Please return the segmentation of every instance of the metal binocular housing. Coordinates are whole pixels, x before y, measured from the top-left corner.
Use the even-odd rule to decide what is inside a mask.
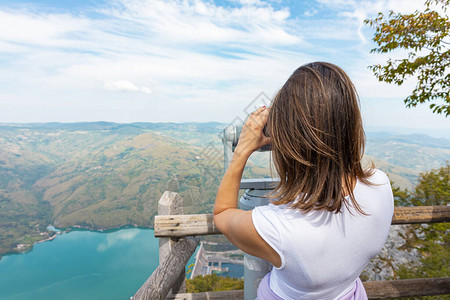
[[[226,170],[231,160],[232,155],[238,143],[240,134],[241,134],[243,125],[246,123],[244,123],[237,125],[228,124],[225,128],[222,133],[222,141],[224,145],[224,170]],[[258,149],[259,152],[271,151],[271,143]],[[263,131],[267,137],[267,130],[265,125]]]
[[[225,146],[226,143],[230,143],[231,147],[231,150],[234,152],[239,140],[239,137],[242,131],[242,129],[245,123],[250,116],[249,114],[241,124],[233,125],[231,124],[227,125],[223,131],[222,140]],[[270,151],[271,149],[271,144],[268,144],[258,149],[257,151],[261,152]],[[269,136],[268,130],[267,128],[267,124],[263,127],[263,132],[265,136]]]

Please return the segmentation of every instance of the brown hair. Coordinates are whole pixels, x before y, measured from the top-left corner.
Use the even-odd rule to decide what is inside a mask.
[[[308,212],[312,210],[326,210],[340,213],[343,202],[347,208],[349,204],[345,196],[346,190],[354,208],[361,214],[365,214],[355,199],[353,192],[353,186],[358,178],[363,183],[370,184],[368,177],[373,173],[373,169],[363,170],[361,163],[364,150],[365,138],[359,106],[359,99],[355,88],[350,79],[342,69],[332,64],[323,62],[315,62],[300,67],[294,72],[275,96],[269,114],[268,127],[272,140],[272,157],[280,179],[279,185],[275,188],[273,196],[279,198],[274,204],[290,204],[290,208],[296,208]]]

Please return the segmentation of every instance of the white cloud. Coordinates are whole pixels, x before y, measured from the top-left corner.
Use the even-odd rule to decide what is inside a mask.
[[[31,24],[27,28],[35,25],[47,30],[42,30],[42,38],[25,37],[21,38],[12,34],[2,37],[5,44],[14,45],[19,42],[28,43],[28,53],[13,62],[8,74],[2,73],[9,77],[15,73],[29,86],[49,87],[53,90],[61,89],[94,90],[96,83],[102,85],[105,90],[149,93],[158,91],[172,95],[176,94],[195,98],[204,87],[209,86],[211,90],[232,81],[234,86],[243,88],[250,84],[272,79],[285,70],[287,65],[298,65],[298,59],[288,62],[289,57],[308,57],[300,53],[290,53],[270,46],[277,43],[288,44],[300,39],[288,32],[283,27],[289,14],[286,10],[275,10],[269,6],[259,7],[249,5],[238,8],[225,8],[206,2],[127,1],[119,8],[102,11],[106,14],[115,16],[112,20],[83,20],[83,26],[59,26],[59,22],[77,24],[78,16],[49,17],[46,26],[38,25],[47,18],[19,11],[7,13],[9,20],[15,19],[14,23],[24,20]],[[153,88],[135,83],[149,79],[157,81],[159,87]],[[196,48],[200,44],[213,47],[221,51],[220,57],[215,53]],[[36,43],[46,40],[58,46],[47,48],[36,48]],[[60,40],[56,37],[68,37],[72,39]],[[60,28],[55,33],[52,28]],[[194,44],[188,47],[183,43]],[[69,51],[63,47],[70,47]]]
[[[102,10],[102,12],[118,18],[133,21],[149,28],[154,37],[163,37],[167,40],[172,40],[178,42],[197,43],[232,42],[241,44],[280,45],[288,45],[298,43],[302,38],[289,32],[287,22],[290,15],[288,9],[275,10],[269,5],[262,6],[260,1],[246,1],[245,5],[238,7],[223,7],[204,1],[184,1],[138,0],[130,0],[128,1],[117,1],[113,9]]]
[[[243,5],[252,5],[265,6],[266,4],[266,3],[260,0],[238,0],[239,3]]]
[[[151,90],[147,87],[145,86],[139,87],[130,81],[126,80],[120,80],[114,81],[108,80],[104,82],[104,86],[105,90],[113,91],[118,92],[141,92],[147,94],[151,94]]]
[[[106,235],[106,241],[103,242],[98,245],[97,250],[99,252],[103,252],[114,246],[114,245],[129,241],[134,239],[139,233],[139,229],[123,229]]]
[[[274,1],[237,0],[230,6],[219,5],[211,1],[112,0],[101,9],[97,7],[94,12],[102,17],[90,18],[88,13],[58,13],[46,11],[19,9],[0,10],[0,121],[81,121],[106,120],[123,122],[144,121],[216,121],[227,122],[233,120],[259,92],[264,91],[271,97],[298,66],[311,61],[322,60],[334,62],[348,71],[358,88],[362,98],[389,98],[396,96],[399,103],[411,88],[407,85],[399,87],[378,83],[366,65],[385,62],[387,56],[370,54],[370,37],[362,25],[362,18],[375,16],[378,11],[403,6],[414,9],[420,3],[403,0],[384,1],[322,1],[318,4],[314,2],[305,13],[295,16],[289,8],[282,8],[283,2],[275,8]]]
[[[142,88],[141,86],[141,91],[146,94],[150,94],[153,92],[147,87],[143,86]]]
[[[316,9],[313,9],[305,11],[304,16],[309,17],[311,17],[317,14],[318,12],[318,10]]]
[[[35,46],[42,46],[63,47],[76,45],[76,41],[68,35],[88,31],[91,25],[88,19],[62,14],[53,14],[37,15],[29,13],[25,11],[13,12],[0,11],[0,40],[11,43],[23,43]]]
[[[317,29],[321,39],[327,38],[343,40],[351,40],[355,39],[364,44],[368,42],[367,37],[363,34],[363,30],[369,27],[362,22],[366,19],[370,19],[376,17],[379,12],[386,14],[391,10],[401,13],[411,13],[415,11],[424,9],[424,0],[361,0],[357,1],[353,0],[318,0],[322,9],[326,9],[335,13],[335,18],[325,18],[316,20],[317,23],[323,22],[322,26],[318,25],[314,26],[316,30],[313,30],[307,37],[316,34]],[[326,27],[330,30],[325,30]]]

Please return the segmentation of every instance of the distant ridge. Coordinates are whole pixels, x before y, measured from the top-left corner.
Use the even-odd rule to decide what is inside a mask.
[[[143,122],[123,123],[103,121],[98,121],[94,122],[70,122],[68,123],[62,122],[13,123],[0,123],[0,128],[12,128],[45,129],[85,130],[116,130],[124,128],[132,128],[156,130],[161,129],[169,130],[182,129],[188,126],[194,126],[200,132],[216,133],[216,129],[221,126],[223,128],[228,124],[219,122]],[[369,139],[385,139],[394,140],[402,142],[406,142],[412,144],[450,149],[450,139],[446,138],[437,138],[421,133],[400,134],[384,130],[382,131],[366,131],[366,134]]]
[[[366,132],[368,139],[374,139],[395,141],[402,142],[419,145],[439,148],[450,149],[450,139],[442,138],[437,138],[433,137],[423,134],[398,134],[386,132]]]
[[[122,130],[128,132],[133,129],[140,130],[186,130],[186,127],[191,127],[200,133],[218,133],[217,128],[219,127],[224,128],[227,124],[216,122],[207,122],[203,123],[197,122],[187,122],[183,123],[167,122],[159,122],[155,123],[147,122],[121,123],[99,121],[97,122],[85,122],[63,123],[59,122],[39,123],[0,123],[0,129],[11,129],[15,128],[26,129],[50,129],[54,130],[56,129],[72,131],[87,130],[107,130],[118,131]]]
[[[100,122],[50,123],[0,123],[0,219],[0,254],[11,251],[18,251],[17,244],[31,244],[50,235],[46,230],[48,224],[64,227],[78,226],[94,229],[105,229],[128,225],[145,227],[152,226],[152,217],[156,211],[156,202],[166,189],[180,193],[186,201],[185,213],[202,213],[211,211],[217,188],[223,173],[223,148],[220,135],[226,124],[217,122],[159,123],[142,122],[122,123],[98,121]],[[450,157],[450,140],[433,138],[422,134],[402,135],[385,132],[367,132],[366,158],[375,161],[377,167],[387,173],[398,187],[411,189],[415,184],[419,173],[443,165]],[[269,153],[253,153],[244,172],[244,178],[272,177],[269,168]]]

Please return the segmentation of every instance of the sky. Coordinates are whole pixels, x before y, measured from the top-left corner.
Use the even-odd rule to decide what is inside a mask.
[[[275,0],[224,0],[220,1],[194,0],[175,1],[143,0],[42,0],[38,1],[0,0],[0,123],[109,121],[125,123],[136,122],[206,122],[213,121],[229,123],[242,118],[265,94],[270,99],[296,68],[308,62],[327,61],[342,67],[354,82],[360,96],[364,125],[370,131],[393,130],[406,133],[428,133],[438,136],[450,137],[450,119],[431,113],[426,104],[410,109],[405,108],[403,100],[415,87],[414,77],[400,86],[378,82],[367,66],[404,56],[406,52],[398,51],[384,55],[369,53],[376,46],[372,40],[374,30],[363,23],[364,19],[373,18],[380,12],[394,11],[406,13],[423,8],[423,1],[399,0],[317,0],[313,1]]]

